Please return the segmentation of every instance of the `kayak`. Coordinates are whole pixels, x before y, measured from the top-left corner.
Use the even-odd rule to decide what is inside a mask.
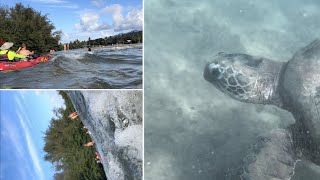
[[[96,155],[101,162],[102,162],[102,159],[98,152],[95,152]]]
[[[40,56],[40,57],[26,61],[14,62],[0,62],[0,71],[14,70],[24,68],[31,67],[43,62],[46,62],[50,60],[50,56]]]

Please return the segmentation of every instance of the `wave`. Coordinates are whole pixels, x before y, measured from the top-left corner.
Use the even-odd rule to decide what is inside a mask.
[[[119,63],[138,64],[142,64],[142,55],[137,55],[137,52],[123,52],[119,51],[113,52],[104,50],[100,52],[99,51],[90,53],[87,52],[75,51],[63,53],[60,53],[54,57],[55,60],[59,60],[63,61],[68,60],[68,61],[73,60],[79,60],[80,62],[87,63],[97,63],[101,62],[106,63]],[[71,61],[74,62],[76,61]]]
[[[67,52],[61,51],[51,56],[51,60],[46,63],[42,63],[36,66],[11,72],[4,73],[0,83],[2,88],[16,88],[20,87],[27,88],[60,88],[64,89],[73,88],[111,88],[134,88],[142,86],[142,50],[132,49],[115,51],[108,49],[101,49],[101,51],[93,51],[92,55],[85,51],[80,49],[81,50],[72,50]],[[26,77],[22,79],[18,77]]]

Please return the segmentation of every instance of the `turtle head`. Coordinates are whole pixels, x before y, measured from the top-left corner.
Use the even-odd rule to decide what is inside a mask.
[[[215,56],[211,62],[209,62],[205,65],[203,77],[221,91],[226,94],[237,100],[245,102],[266,104],[270,102],[274,92],[275,88],[273,79],[275,78],[275,74],[279,74],[279,72],[274,73],[272,72],[280,69],[278,68],[271,68],[272,64],[262,58],[251,56],[244,54],[232,54],[220,53]]]

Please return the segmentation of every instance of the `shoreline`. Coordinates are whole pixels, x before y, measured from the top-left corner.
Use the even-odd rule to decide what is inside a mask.
[[[92,46],[91,48],[92,50],[102,48],[116,48],[131,47],[141,47],[142,49],[143,43],[136,43],[134,44],[117,44],[113,45],[97,46]],[[84,48],[80,48],[65,50],[60,50],[63,51],[67,51],[81,49],[81,50],[85,49],[89,49],[86,47]]]

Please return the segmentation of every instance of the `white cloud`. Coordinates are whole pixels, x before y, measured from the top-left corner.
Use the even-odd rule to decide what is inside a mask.
[[[107,1],[105,0],[93,0],[90,2],[94,5],[98,7],[103,6],[101,5]]]
[[[47,96],[49,99],[49,103],[51,107],[51,109],[62,107],[65,107],[64,101],[60,95],[59,96],[58,91],[52,90],[33,90],[34,94],[38,96],[42,96],[43,98]]]
[[[37,174],[39,178],[39,179],[44,180],[44,173],[42,167],[41,168],[39,157],[32,139],[29,128],[27,126],[24,121],[26,121],[20,116],[19,115],[19,119],[22,126],[24,132],[24,136],[27,143],[28,152],[32,160],[33,165]]]
[[[20,101],[21,100],[17,97],[15,97],[15,101],[18,106],[17,106],[20,113],[16,115],[21,116],[21,117],[18,118],[22,118],[23,115],[24,118],[27,118],[27,116],[24,110],[25,108],[22,107],[26,107],[24,103],[24,105],[21,104],[24,102]],[[27,121],[28,126],[31,127],[32,127],[31,124],[31,122],[29,121]]]
[[[67,4],[63,5],[51,5],[50,7],[56,8],[60,8],[73,9],[77,9],[80,7],[78,5],[74,4]]]
[[[95,12],[88,12],[88,11],[81,14],[80,15],[80,23],[76,24],[75,23],[75,28],[83,32],[92,32],[99,31],[102,35],[106,33],[106,30],[111,30],[111,28],[113,32],[125,31],[130,30],[141,30],[142,28],[143,19],[142,10],[140,9],[133,8],[129,9],[126,15],[123,14],[124,9],[121,5],[117,4],[112,4],[114,5],[107,6],[100,11],[99,13]],[[112,18],[112,25],[110,25],[106,23],[101,23],[101,21],[107,14],[111,14]]]
[[[56,4],[67,3],[67,1],[63,0],[28,0],[30,1],[39,3],[52,4]]]
[[[109,13],[107,12],[116,13],[120,13],[121,15],[122,7],[122,6],[118,4],[112,4],[114,5],[107,6],[104,8],[102,10],[103,13]]]
[[[75,9],[79,9],[79,6],[76,4],[70,3],[69,1],[63,0],[29,0],[29,1],[38,3],[42,3],[49,7],[56,8],[60,8]]]
[[[107,37],[115,35],[114,31],[112,30],[104,30],[106,31],[101,31],[101,35],[104,35],[102,36]]]
[[[141,9],[134,9],[136,8],[129,9],[129,10],[126,16],[124,17],[122,13],[123,9],[123,7],[122,6],[118,4],[114,4],[106,7],[103,9],[102,8],[102,13],[112,13],[113,27],[114,31],[118,31],[131,30],[141,30],[142,28],[143,17]]]
[[[17,125],[13,124],[14,120],[4,116],[1,116],[1,124],[2,128],[1,135],[1,139],[2,139],[10,143],[13,147],[15,151],[15,153],[19,159],[20,163],[19,163],[21,166],[26,165],[26,167],[24,168],[19,168],[18,172],[21,179],[26,179],[32,177],[32,179],[39,179],[35,177],[32,169],[28,166],[27,165],[29,161],[27,158],[25,148],[24,149],[21,139],[22,141],[23,136],[20,132],[17,127]],[[4,179],[4,173],[6,168],[10,168],[10,166],[3,166],[6,164],[2,163],[1,164],[1,170],[0,175],[1,173],[1,177],[0,179]],[[3,145],[2,143],[1,146]],[[28,172],[28,177],[27,175]]]
[[[89,31],[89,32],[93,31],[106,30],[110,28],[110,26],[106,24],[99,24],[100,15],[97,13],[89,12],[81,15],[80,20],[80,24],[77,24],[75,25],[77,29],[79,29],[83,31]]]
[[[1,138],[5,139],[6,141],[11,142],[14,147],[19,158],[23,158],[25,157],[24,153],[25,154],[23,149],[24,149],[22,145],[19,137],[21,136],[17,128],[12,122],[13,122],[12,119],[8,119],[7,117],[3,117],[2,119],[1,117],[1,126],[3,127],[3,131],[1,131]]]
[[[77,39],[81,41],[84,40],[86,40],[87,41],[90,36],[91,39],[95,39],[103,37],[111,36],[115,35],[114,31],[111,29],[107,29],[109,30],[94,31],[90,32],[86,31],[75,32],[73,33],[64,33],[64,36],[62,36],[62,41],[63,43],[67,43],[71,41],[73,41]]]
[[[21,90],[20,89],[19,94],[21,98],[21,99],[25,100],[25,97],[27,93],[26,89],[25,91],[23,90]]]
[[[24,134],[23,137],[25,137],[25,138],[27,145],[28,152],[32,160],[33,165],[35,169],[36,174],[38,175],[39,179],[44,180],[44,173],[40,164],[40,161],[34,144],[31,136],[30,129],[28,126],[27,124],[28,124],[30,124],[30,121],[26,115],[24,114],[25,108],[22,107],[22,103],[19,98],[15,97],[15,101],[17,105],[18,104],[16,111],[20,123]],[[20,146],[22,145],[15,144],[15,146]],[[25,122],[27,122],[28,123],[26,124]]]
[[[116,17],[114,20],[114,30],[117,31],[129,30],[132,29],[137,30],[141,30],[142,28],[142,24],[143,20],[142,11],[140,10],[134,9],[130,11],[129,11],[126,17],[124,18]]]

